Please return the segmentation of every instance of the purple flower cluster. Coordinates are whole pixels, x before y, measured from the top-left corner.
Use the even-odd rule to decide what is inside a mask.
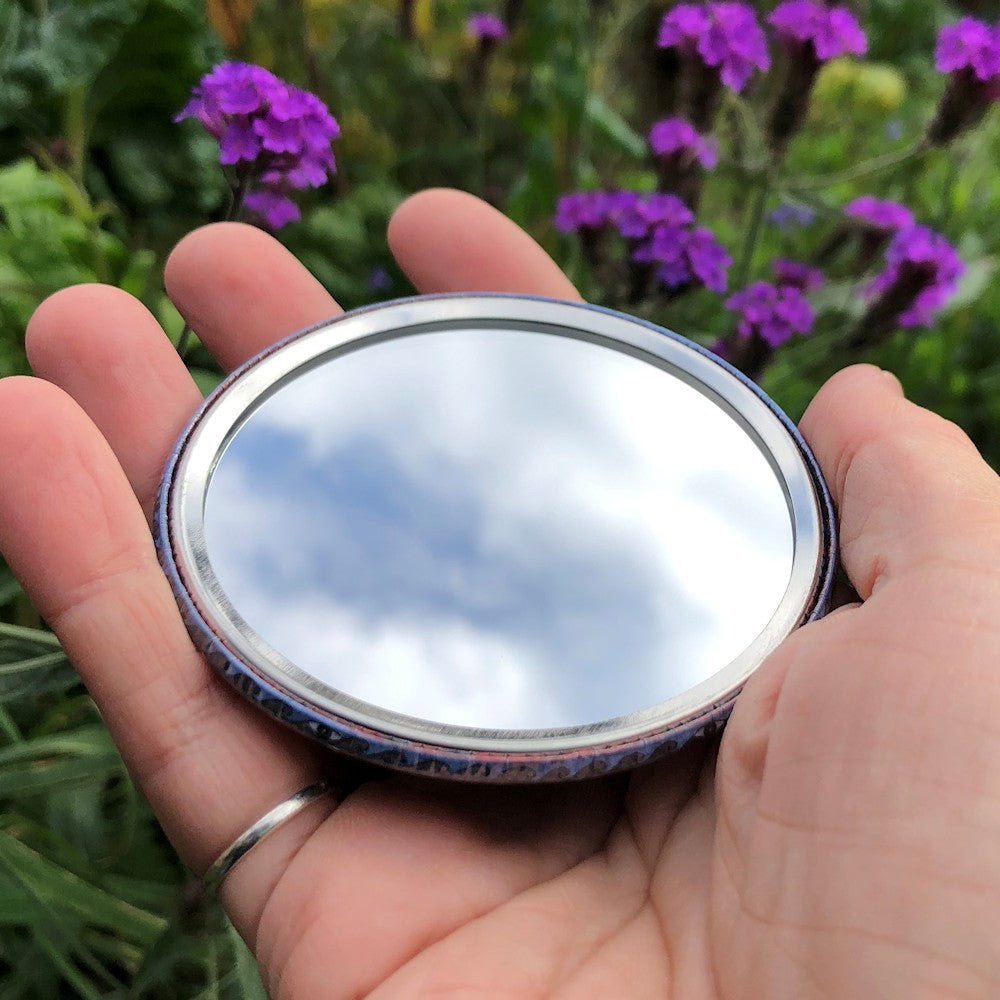
[[[771,66],[765,37],[752,7],[740,2],[710,2],[703,4],[680,3],[665,14],[660,27],[657,44],[662,48],[677,47],[695,52],[706,66],[718,68],[721,81],[737,93],[745,87],[755,68],[765,71]]]
[[[867,290],[868,297],[890,294],[904,286],[912,291],[896,319],[897,325],[906,328],[929,325],[934,314],[957,289],[959,280],[964,272],[964,264],[955,249],[942,235],[927,227],[919,225],[912,225],[899,229],[886,251],[887,268],[872,281]]]
[[[323,102],[313,94],[287,83],[260,66],[229,61],[218,66],[199,81],[188,104],[175,117],[175,121],[195,117],[220,143],[220,163],[233,168],[242,183],[259,182],[263,188],[247,196],[246,205],[261,214],[273,229],[299,217],[298,207],[287,196],[288,190],[321,186],[336,168],[330,142],[339,135],[339,126]]]
[[[915,224],[915,219],[912,212],[906,206],[890,200],[880,199],[870,195],[863,195],[849,202],[843,209],[845,215],[876,229],[892,232]]]
[[[939,33],[935,53],[935,64],[938,70],[949,75],[949,84],[941,98],[936,114],[927,129],[926,142],[933,146],[943,146],[980,121],[993,103],[1000,99],[1000,22],[993,27],[972,17],[964,17],[955,24],[944,26]]]
[[[277,230],[292,222],[298,221],[301,216],[300,210],[292,199],[275,188],[264,187],[258,190],[247,193],[244,198],[244,204],[247,210],[265,223],[270,230]]]
[[[589,229],[599,229],[604,227],[611,217],[612,207],[619,204],[621,195],[633,195],[629,192],[582,191],[561,196],[558,201],[554,220],[556,228],[565,233]]]
[[[776,283],[780,286],[793,286],[807,293],[821,287],[825,279],[821,270],[805,263],[781,258],[776,258],[770,263],[776,279]]]
[[[608,227],[633,244],[632,259],[637,263],[653,267],[656,277],[671,289],[697,282],[714,291],[724,292],[732,259],[707,227],[693,227],[694,215],[681,199],[670,193],[641,194],[632,190],[577,192],[562,196],[556,206],[555,225],[562,232],[594,233]]]
[[[656,227],[684,228],[694,221],[693,213],[681,199],[670,193],[659,193],[644,195],[629,191],[621,191],[612,196],[612,205],[608,220],[617,230],[620,235],[628,239],[643,239]]]
[[[756,335],[772,348],[776,348],[788,340],[795,334],[808,334],[814,322],[814,313],[802,289],[792,284],[774,284],[758,281],[727,299],[725,303],[726,307],[741,314],[736,331],[741,338],[748,339]]]
[[[509,33],[507,25],[498,17],[492,14],[484,12],[475,12],[466,19],[466,28],[473,38],[479,40],[500,41],[506,38]]]
[[[941,73],[950,73],[970,69],[981,82],[989,82],[1000,76],[1000,24],[992,27],[972,17],[964,17],[955,24],[942,27],[939,33],[935,53],[935,66]]]
[[[701,136],[691,123],[681,118],[674,117],[658,121],[652,126],[648,137],[650,146],[654,154],[662,158],[678,156],[697,162],[705,169],[713,169],[718,161],[718,143],[714,138]]]
[[[768,20],[783,41],[803,44],[811,42],[818,60],[825,61],[847,54],[862,55],[868,50],[866,36],[852,13],[843,7],[828,7],[813,0],[788,0],[776,8]]]
[[[555,225],[562,232],[600,229],[610,224],[623,236],[629,238],[644,238],[655,224],[683,226],[693,221],[693,214],[679,198],[670,194],[655,194],[643,195],[633,190],[575,192],[562,196],[557,203]]]
[[[656,277],[668,288],[673,290],[696,282],[717,293],[725,292],[728,282],[728,270],[732,263],[732,258],[707,227],[688,228],[678,225],[662,223],[652,227],[647,238],[634,249],[632,259],[638,263],[652,266]]]

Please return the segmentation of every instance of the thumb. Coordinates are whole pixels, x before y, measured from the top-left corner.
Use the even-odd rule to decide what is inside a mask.
[[[1000,547],[1000,480],[985,462],[967,436],[956,425],[906,400],[895,377],[872,366],[856,366],[840,372],[823,387],[801,420],[801,429],[826,475],[839,516],[841,562],[862,600],[868,599],[886,580],[944,560],[996,566]]]

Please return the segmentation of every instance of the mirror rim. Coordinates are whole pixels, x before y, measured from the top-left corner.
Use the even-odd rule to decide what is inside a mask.
[[[755,384],[715,355],[678,335],[640,319],[589,304],[500,293],[459,293],[402,299],[343,314],[282,340],[233,372],[204,403],[185,430],[166,466],[155,519],[159,553],[191,632],[205,645],[217,641],[231,660],[229,673],[273,689],[277,697],[349,731],[427,746],[485,753],[543,755],[670,736],[728,709],[746,680],[771,650],[795,628],[825,612],[834,573],[835,531],[831,499],[814,458],[793,424]],[[713,399],[748,434],[767,459],[786,494],[793,530],[793,560],[787,589],[772,619],[743,653],[698,684],[659,704],[597,723],[543,730],[499,730],[446,725],[383,709],[325,685],[271,648],[243,621],[215,578],[204,541],[204,506],[214,469],[229,442],[258,406],[299,374],[351,352],[394,339],[444,329],[470,326],[515,328],[585,340],[650,363]]]

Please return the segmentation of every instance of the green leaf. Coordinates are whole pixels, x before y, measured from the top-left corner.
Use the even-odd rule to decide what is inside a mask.
[[[218,372],[196,367],[190,367],[189,371],[197,386],[203,395],[206,396],[212,392],[219,384],[222,380],[223,376]]]
[[[139,16],[145,5],[145,0],[89,0],[85,3],[72,0],[47,0],[36,16],[28,15],[15,4],[8,3],[0,7],[0,36],[7,40],[0,50],[0,77],[6,84],[0,94],[0,128],[12,124],[29,102],[61,95],[90,83],[118,49],[125,31]]]
[[[0,622],[0,639],[14,639],[35,644],[49,648],[61,648],[58,638],[49,630],[29,627]]]
[[[10,702],[26,696],[38,697],[43,692],[65,689],[77,681],[77,674],[61,651],[49,652],[27,657],[1,662],[6,652],[0,651],[0,700]]]
[[[43,202],[58,207],[62,200],[62,188],[56,179],[44,171],[31,158],[22,158],[0,169],[0,206],[6,211]]]
[[[2,881],[19,887],[45,908],[119,934],[124,940],[148,947],[166,926],[166,921],[157,915],[131,905],[55,863],[21,842],[8,832],[0,829],[0,867],[7,875]]]
[[[0,608],[7,604],[19,595],[22,591],[19,583],[10,568],[4,564],[0,562]],[[0,285],[2,285],[2,279],[0,279]]]
[[[598,95],[592,94],[587,97],[585,108],[588,120],[598,132],[624,152],[638,158],[644,157],[648,151],[645,141],[626,121],[620,114],[613,109]]]
[[[0,750],[0,798],[44,794],[60,787],[79,788],[82,783],[96,783],[102,788],[107,780],[115,775],[124,773],[124,767],[106,729],[100,725],[89,725],[56,734],[28,739]]]
[[[128,258],[125,270],[117,283],[120,288],[128,292],[137,298],[142,299],[151,280],[157,261],[155,253],[147,249],[141,249],[133,252]]]
[[[235,964],[235,975],[239,986],[237,994],[242,1000],[268,1000],[268,996],[260,976],[259,967],[254,957],[243,940],[232,926],[228,925],[227,930],[233,952],[233,956]]]

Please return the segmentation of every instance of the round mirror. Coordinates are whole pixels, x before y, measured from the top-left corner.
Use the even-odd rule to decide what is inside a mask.
[[[793,428],[759,390],[710,355],[675,336],[619,314],[580,305],[508,296],[472,295],[418,298],[348,315],[297,336],[246,365],[210,399],[185,434],[167,470],[158,518],[162,553],[192,633],[216,667],[272,714],[343,751],[396,766],[463,778],[518,780],[573,777],[640,763],[721,721],[748,675],[791,629],[822,612],[831,577],[832,523],[828,498],[813,461]]]

